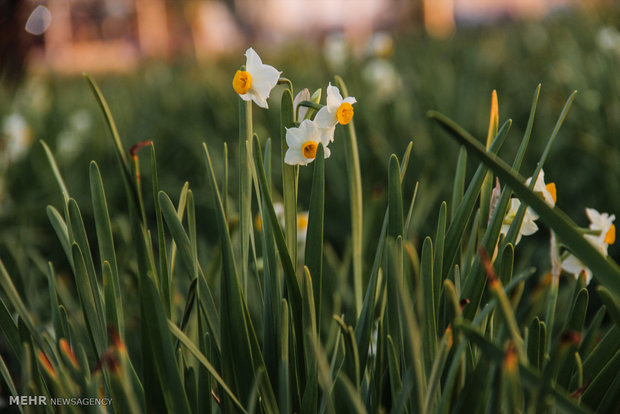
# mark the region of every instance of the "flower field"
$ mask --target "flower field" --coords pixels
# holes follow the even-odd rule
[[[72,77],[30,73],[17,89],[0,89],[1,152],[0,185],[0,406],[16,412],[83,412],[82,403],[92,412],[438,413],[479,412],[616,412],[620,403],[620,271],[615,219],[620,212],[620,88],[615,74],[620,62],[619,12],[611,8],[608,13],[565,14],[552,19],[464,29],[451,39],[437,40],[412,30],[378,35],[363,48],[345,45],[337,59],[315,45],[294,43],[275,51],[257,44],[217,62],[149,62],[132,74]],[[31,396],[48,403],[32,408],[19,396]]]

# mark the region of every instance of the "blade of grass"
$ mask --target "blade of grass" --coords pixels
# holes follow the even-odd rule
[[[356,315],[360,315],[362,304],[362,282],[363,256],[362,258],[363,236],[362,232],[363,226],[363,212],[362,187],[358,147],[354,124],[352,120],[343,128],[345,139],[345,157],[349,187],[349,192],[351,211],[352,245],[353,276],[354,284],[354,294]],[[336,76],[335,80],[342,93],[343,98],[348,96],[348,90],[342,78]]]

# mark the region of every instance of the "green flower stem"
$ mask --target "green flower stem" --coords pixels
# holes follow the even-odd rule
[[[249,242],[250,232],[252,229],[251,202],[252,198],[251,175],[249,164],[252,158],[251,147],[246,146],[246,142],[251,142],[253,130],[252,123],[252,102],[243,100],[239,97],[239,149],[240,153],[239,162],[239,204],[238,208],[239,214],[241,238],[240,237],[241,249],[241,282],[244,294],[247,295],[248,277]]]

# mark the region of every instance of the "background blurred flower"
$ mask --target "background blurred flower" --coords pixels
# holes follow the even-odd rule
[[[25,155],[31,144],[32,140],[32,133],[25,119],[21,114],[15,112],[4,118],[2,129],[2,139],[0,142],[0,150],[4,155],[4,157],[8,163],[19,161]]]
[[[366,63],[362,70],[362,75],[370,90],[380,100],[384,101],[393,98],[402,88],[402,81],[393,63],[386,59],[376,58],[378,59],[373,59]]]

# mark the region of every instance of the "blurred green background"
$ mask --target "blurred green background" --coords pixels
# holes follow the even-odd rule
[[[314,40],[280,42],[276,48],[264,40],[236,46],[217,59],[198,59],[184,55],[169,60],[147,59],[128,72],[94,74],[110,106],[126,148],[142,140],[153,140],[157,151],[161,187],[171,195],[178,194],[185,180],[190,182],[196,198],[201,244],[206,247],[217,239],[200,150],[201,141],[209,143],[219,174],[223,173],[223,144],[229,143],[231,198],[236,194],[237,97],[230,84],[235,70],[244,63],[243,52],[252,44],[265,62],[276,67],[293,83],[295,90],[325,88],[336,74],[343,76],[351,94],[357,98],[354,121],[358,136],[366,214],[367,242],[371,242],[385,205],[388,160],[391,153],[402,154],[409,141],[413,140],[413,158],[405,182],[406,193],[411,194],[417,180],[420,184],[413,230],[418,241],[434,230],[438,203],[449,200],[459,147],[424,116],[427,110],[436,109],[450,116],[481,140],[486,137],[492,89],[498,92],[501,124],[510,117],[514,123],[501,155],[510,162],[523,135],[536,85],[543,84],[531,142],[521,173],[527,177],[532,171],[567,97],[576,88],[579,92],[545,167],[546,181],[557,183],[559,206],[584,228],[588,224],[584,207],[620,215],[620,31],[620,14],[616,5],[598,9],[567,9],[541,19],[500,19],[493,24],[461,25],[452,33],[437,39],[413,24],[398,25],[371,38],[367,45],[350,45],[345,38],[328,34]],[[129,242],[121,212],[126,204],[109,133],[83,76],[27,69],[18,83],[6,75],[0,91],[0,121],[3,129],[0,166],[0,254],[12,273],[22,274],[20,289],[29,290],[29,280],[45,283],[38,275],[50,259],[62,270],[68,265],[46,216],[45,205],[61,206],[61,198],[39,140],[47,142],[56,156],[71,195],[81,204],[87,225],[91,224],[87,168],[90,160],[96,160],[101,168],[119,246]],[[326,165],[326,240],[337,251],[346,251],[350,222],[343,148],[337,137]],[[269,112],[254,106],[255,131],[261,140],[273,137],[274,156],[279,156],[279,102],[280,86],[272,92]],[[520,255],[548,264],[547,233],[541,232],[520,242]],[[307,207],[312,169],[300,169],[299,201],[301,210]],[[143,166],[144,189],[150,189],[149,161],[145,154]],[[609,249],[610,255],[620,261],[618,243]],[[478,162],[468,159],[469,176]],[[275,171],[274,181],[279,188],[279,171]],[[530,266],[530,260],[517,266]]]

